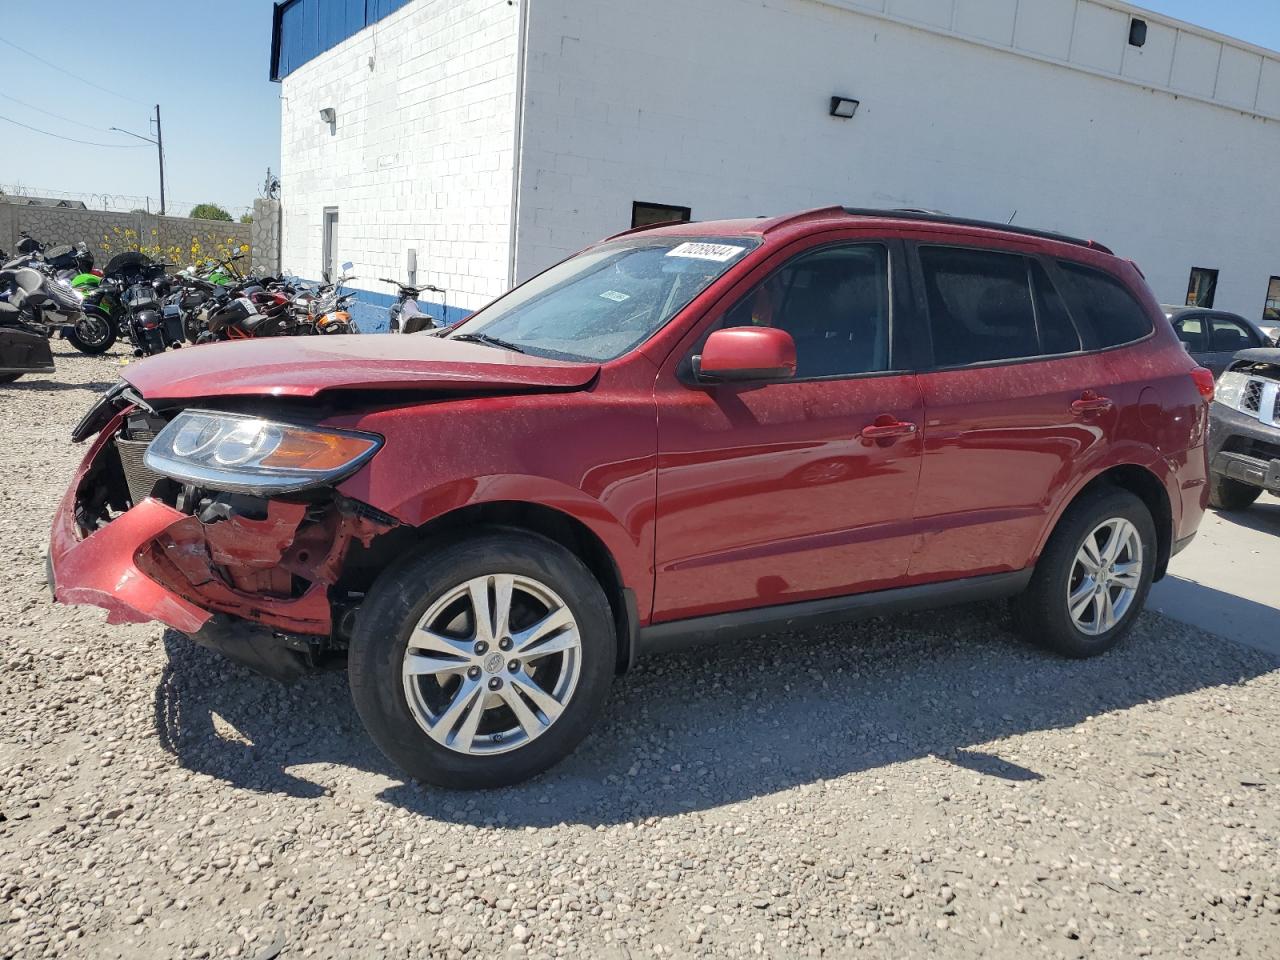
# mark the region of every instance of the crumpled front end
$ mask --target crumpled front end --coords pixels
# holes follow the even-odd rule
[[[112,417],[90,447],[54,517],[49,553],[51,585],[59,603],[100,605],[113,623],[158,621],[190,635],[202,631],[219,614],[244,619],[281,633],[331,638],[345,603],[339,585],[350,550],[365,547],[397,525],[394,519],[326,488],[290,497],[264,498],[195,487],[148,472],[143,460],[147,445],[165,424],[165,415],[129,406]]]

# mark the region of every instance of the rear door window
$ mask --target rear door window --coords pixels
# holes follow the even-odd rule
[[[1059,261],[1065,296],[1074,314],[1085,319],[1092,329],[1098,348],[1106,348],[1128,344],[1142,339],[1152,332],[1153,325],[1145,309],[1120,281],[1101,271],[1068,261]]]
[[[1035,295],[1035,306],[1043,353],[1047,355],[1055,355],[1077,352],[1082,349],[1082,341],[1062,297],[1050,279],[1046,270],[1040,263],[1033,260],[1028,261],[1032,278],[1032,284]]]
[[[1215,317],[1211,319],[1211,335],[1212,351],[1216,353],[1233,353],[1256,346],[1254,339],[1246,329],[1240,324],[1227,318]]]
[[[1026,257],[1020,255],[956,248],[921,246],[919,254],[928,306],[935,365],[945,367],[1033,357],[1042,354]]]

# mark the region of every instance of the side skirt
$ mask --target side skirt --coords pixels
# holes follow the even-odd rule
[[[960,604],[1011,597],[1023,591],[1031,579],[1033,567],[1022,571],[990,575],[848,596],[780,605],[657,624],[641,628],[636,639],[637,657],[745,638],[766,633],[801,630],[823,625]]]

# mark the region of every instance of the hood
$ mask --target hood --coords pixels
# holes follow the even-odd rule
[[[1240,351],[1233,356],[1232,364],[1243,362],[1259,364],[1273,364],[1280,365],[1280,348],[1253,348]]]
[[[550,360],[486,346],[428,336],[376,334],[302,337],[282,337],[186,347],[128,365],[122,376],[146,398],[155,400],[237,396],[313,397],[328,391],[369,390],[443,392],[569,390],[587,386],[598,374],[599,364]]]

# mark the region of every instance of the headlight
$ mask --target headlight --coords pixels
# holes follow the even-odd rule
[[[383,440],[375,435],[335,430],[323,430],[233,414],[188,409],[180,414],[153,439],[145,458],[146,466],[155,472],[178,480],[230,492],[257,494],[287,493],[331,484],[353,473],[377,451]]]
[[[1242,373],[1229,371],[1223,373],[1218,381],[1214,399],[1218,402],[1233,409],[1239,410],[1243,393],[1249,378]]]

